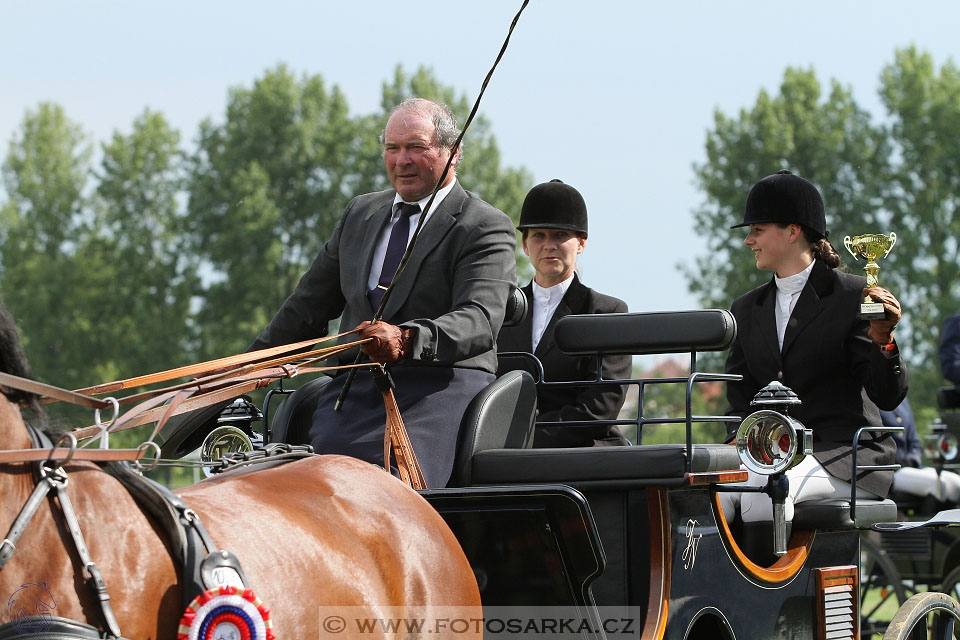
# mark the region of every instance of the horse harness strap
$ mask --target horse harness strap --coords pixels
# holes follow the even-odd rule
[[[141,460],[146,453],[146,449],[88,449],[66,448],[53,448],[51,449],[31,449],[9,450],[0,451],[0,464],[15,462],[58,462],[62,464],[73,460],[97,462],[124,461]]]
[[[16,543],[43,501],[49,494],[55,494],[75,548],[80,559],[85,580],[97,596],[102,616],[111,637],[119,639],[121,635],[117,621],[109,601],[109,595],[101,573],[91,558],[83,537],[72,503],[66,490],[68,479],[66,473],[60,465],[48,466],[46,462],[37,462],[38,483],[15,520],[6,537],[0,545],[0,571],[11,558],[16,548]],[[28,425],[28,430],[35,444],[53,446],[45,435]]]
[[[112,406],[110,402],[32,380],[0,372],[0,385],[40,396],[98,409],[106,409]]]
[[[76,621],[47,614],[34,616],[17,618],[0,626],[0,640],[102,640],[106,637],[97,627]]]
[[[110,604],[110,597],[101,573],[92,560],[85,544],[73,506],[66,492],[67,477],[63,472],[63,481],[56,485],[57,496],[67,527],[79,556],[86,576],[87,583],[95,593],[100,604],[101,612],[109,632],[116,637],[121,637],[119,626]],[[56,471],[62,471],[61,467]]]
[[[228,453],[210,465],[210,472],[220,477],[253,471],[263,470],[289,462],[316,455],[311,445],[293,445],[281,442],[266,444],[263,449],[248,451],[237,451]]]
[[[416,490],[427,489],[426,483],[404,424],[393,391],[393,381],[383,367],[373,369],[373,378],[383,397],[385,406],[386,416],[384,439],[384,468],[389,472],[391,465],[391,450],[396,460],[396,464],[401,480],[406,484]]]
[[[238,559],[230,552],[217,549],[197,514],[177,495],[164,486],[135,472],[127,464],[111,463],[106,470],[121,482],[134,498],[160,525],[171,545],[181,571],[182,600],[185,606],[203,592],[221,585],[246,587],[248,583]]]
[[[16,544],[35,513],[48,494],[56,488],[57,483],[66,483],[66,475],[58,468],[54,474],[48,474],[41,472],[42,476],[11,526],[6,536],[0,544],[0,571],[5,566],[12,556],[16,548]]]

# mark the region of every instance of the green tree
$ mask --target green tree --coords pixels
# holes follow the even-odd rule
[[[705,305],[728,307],[734,298],[768,280],[771,274],[756,270],[751,252],[743,247],[744,230],[728,228],[741,221],[748,193],[755,181],[784,167],[816,184],[824,196],[831,241],[843,252],[841,237],[871,228],[881,211],[890,149],[884,129],[871,123],[870,115],[857,105],[848,89],[833,81],[826,96],[814,72],[787,68],[778,95],[771,96],[763,89],[751,109],[742,109],[735,118],[716,110],[713,130],[708,132],[706,143],[707,162],[694,167],[697,181],[707,200],[695,213],[695,231],[706,239],[708,252],[696,259],[696,267],[684,269],[689,288]]]
[[[222,356],[245,349],[296,285],[299,278],[331,232],[354,187],[364,181],[354,168],[362,163],[356,127],[349,117],[346,100],[337,87],[328,88],[319,74],[298,79],[282,64],[255,81],[252,88],[235,88],[230,91],[225,122],[219,125],[208,119],[201,124],[198,149],[192,160],[186,229],[208,281],[203,294],[203,302],[197,318],[201,337],[197,354],[202,358]]]
[[[183,365],[191,358],[187,351],[191,297],[196,286],[193,270],[185,255],[185,237],[179,232],[182,214],[178,200],[184,181],[183,155],[179,147],[180,136],[159,113],[147,110],[135,120],[129,136],[116,131],[108,143],[104,143],[92,223],[86,231],[77,252],[84,257],[88,294],[85,299],[88,312],[102,316],[101,325],[87,339],[96,380],[104,381]]]
[[[159,114],[145,112],[135,123],[129,137],[117,133],[103,147],[99,175],[92,174],[91,149],[80,127],[70,122],[58,105],[44,104],[26,114],[20,134],[12,142],[2,170],[8,199],[2,207],[4,221],[0,244],[3,296],[21,326],[27,351],[38,377],[58,386],[79,387],[176,365],[190,359],[185,351],[192,284],[191,272],[182,266],[180,233],[177,228],[177,194],[182,182],[178,136]],[[92,422],[89,411],[57,405],[50,408],[53,416],[73,426]],[[89,191],[90,176],[99,178],[94,189]]]
[[[89,179],[91,148],[81,127],[69,120],[60,106],[47,102],[26,113],[19,132],[10,143],[2,169],[3,186],[8,198],[0,208],[0,281],[5,304],[17,320],[22,332],[25,347],[35,373],[40,379],[63,386],[78,384],[86,372],[87,363],[82,356],[82,338],[89,329],[88,319],[77,313],[86,291],[75,254],[76,241],[87,203],[85,191]]]
[[[960,150],[955,143],[956,133],[960,128],[960,70],[949,60],[937,71],[930,55],[912,47],[895,52],[894,59],[882,72],[880,94],[892,121],[891,132],[896,160],[886,192],[884,227],[878,231],[896,231],[898,244],[881,265],[881,284],[895,291],[905,309],[904,324],[909,341],[904,341],[911,364],[911,398],[914,405],[934,405],[936,388],[943,384],[936,350],[945,317],[959,311],[960,283]]]

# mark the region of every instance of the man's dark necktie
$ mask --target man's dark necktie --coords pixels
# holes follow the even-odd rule
[[[385,291],[393,279],[407,246],[410,227],[410,217],[420,212],[420,206],[415,204],[400,203],[398,209],[400,214],[391,231],[377,287],[368,292],[368,299],[372,309],[375,313],[379,307]]]

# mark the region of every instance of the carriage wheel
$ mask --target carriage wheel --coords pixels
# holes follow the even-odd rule
[[[900,606],[907,600],[906,592],[900,574],[885,552],[876,544],[863,535],[861,539],[860,568],[860,601],[861,635],[862,640],[881,637],[887,629],[888,625]]]
[[[940,591],[951,596],[956,600],[960,601],[960,566],[954,568],[945,576]]]
[[[936,592],[928,592],[914,595],[903,604],[892,619],[882,640],[951,640],[956,637],[955,633],[960,632],[960,604],[948,595]]]

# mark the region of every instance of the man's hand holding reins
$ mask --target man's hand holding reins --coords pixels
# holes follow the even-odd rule
[[[361,350],[374,362],[385,364],[391,364],[407,356],[411,350],[416,333],[416,329],[402,328],[382,321],[361,323],[356,329],[360,340],[370,339],[370,341],[361,346]]]

